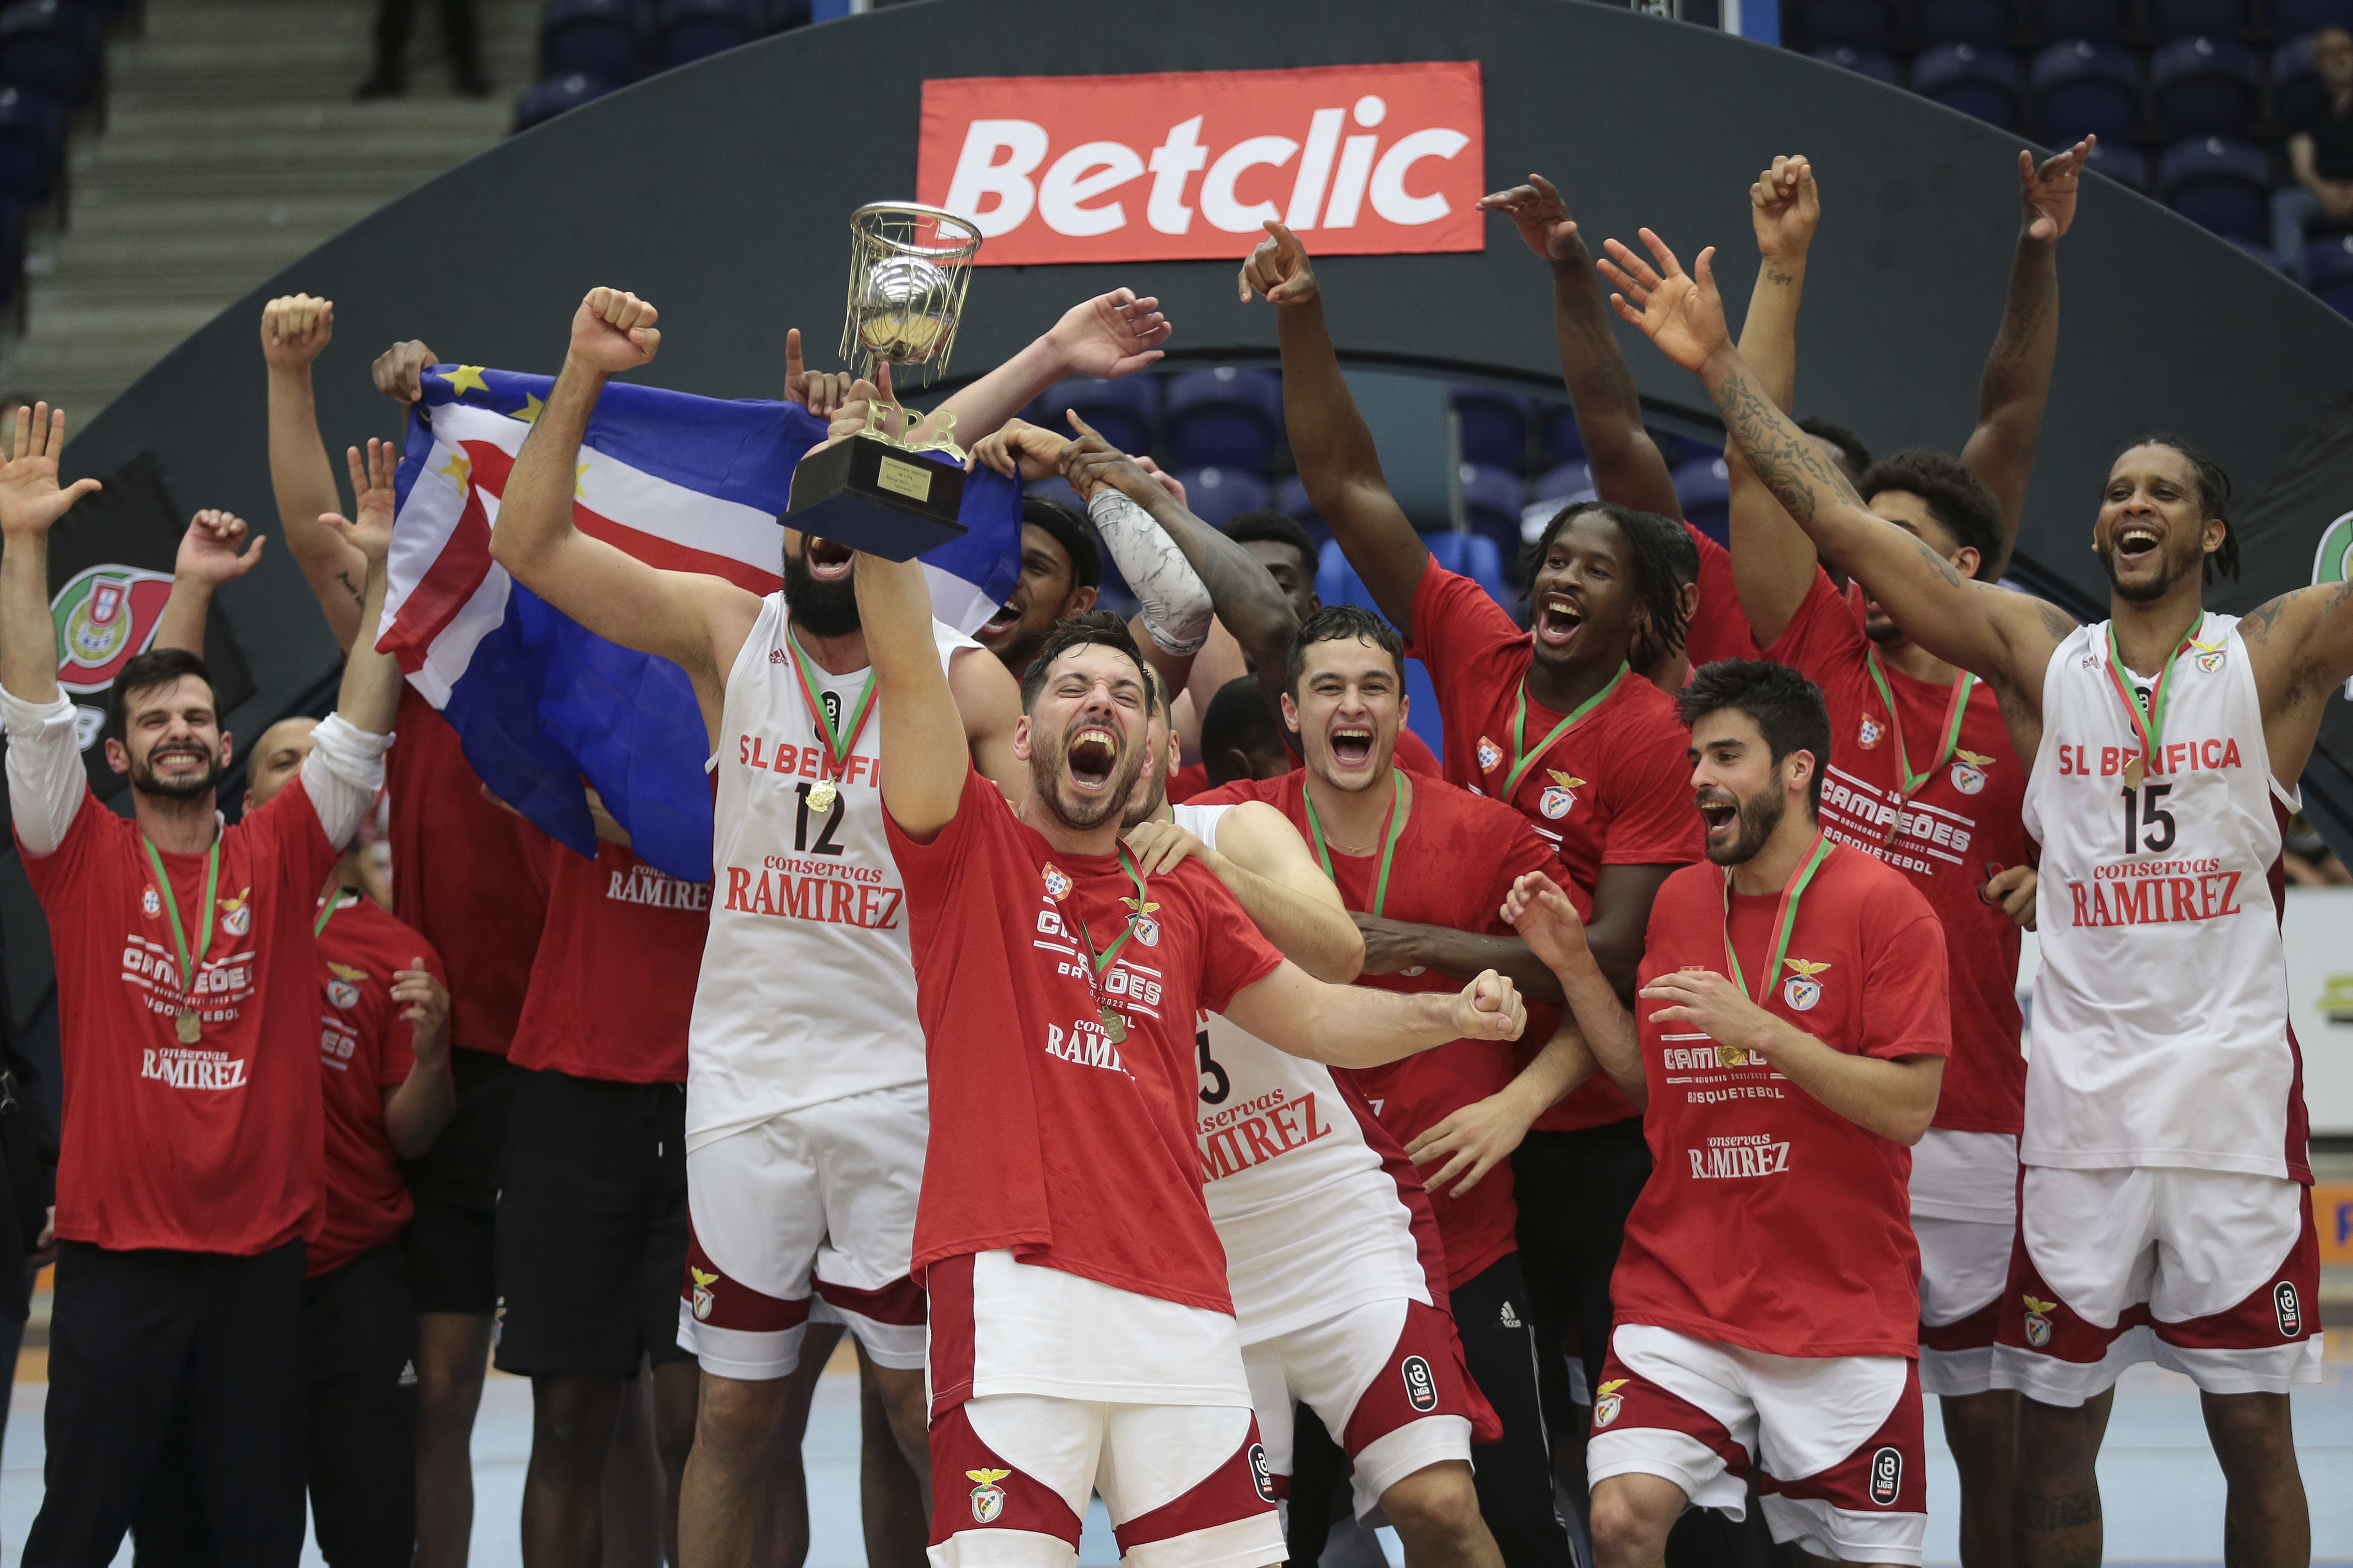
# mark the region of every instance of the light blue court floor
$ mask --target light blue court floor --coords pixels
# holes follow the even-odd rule
[[[2141,1365],[2122,1382],[2101,1467],[2109,1563],[2220,1563],[2223,1480],[2208,1449],[2194,1388],[2179,1375]],[[2329,1362],[2321,1386],[2299,1390],[2295,1398],[2298,1447],[2312,1511],[2316,1560],[2353,1563],[2353,1363]],[[809,1568],[852,1568],[864,1563],[857,1513],[857,1384],[853,1374],[834,1371],[820,1381],[805,1449],[814,1515]],[[488,1384],[474,1442],[477,1495],[473,1568],[516,1568],[521,1560],[516,1523],[530,1432],[530,1394],[526,1382],[494,1374]],[[41,1418],[46,1384],[20,1381],[13,1386],[0,1479],[0,1562],[17,1563],[41,1493]],[[1955,1472],[1930,1417],[1930,1521],[1926,1555],[1930,1563],[1957,1562]],[[1115,1563],[1115,1549],[1098,1504],[1080,1559],[1087,1565]],[[322,1562],[311,1547],[304,1557],[305,1567]],[[129,1564],[128,1546],[116,1563]]]

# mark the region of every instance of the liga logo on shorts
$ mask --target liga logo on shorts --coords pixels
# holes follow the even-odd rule
[[[1883,1508],[1892,1507],[1898,1500],[1902,1485],[1903,1461],[1901,1451],[1891,1446],[1883,1446],[1874,1451],[1870,1460],[1868,1493],[1873,1503]]]
[[[690,1265],[689,1271],[691,1286],[691,1310],[697,1321],[707,1321],[714,1308],[714,1296],[712,1289],[720,1278],[715,1272],[707,1272]]]
[[[1554,782],[1542,795],[1539,805],[1542,814],[1549,819],[1558,819],[1568,814],[1576,803],[1575,790],[1583,786],[1586,781],[1556,770],[1546,770],[1547,775]]]
[[[2052,1336],[2052,1325],[2048,1314],[2056,1310],[2058,1304],[2053,1301],[2041,1301],[2028,1294],[2023,1299],[2027,1310],[2024,1321],[2024,1333],[2029,1345],[2038,1349],[2047,1347]]]
[[[1401,1371],[1409,1405],[1417,1411],[1427,1414],[1437,1407],[1438,1394],[1431,1368],[1424,1358],[1419,1355],[1410,1355],[1403,1362]]]
[[[1797,972],[1785,981],[1782,993],[1786,1005],[1795,1011],[1804,1012],[1813,1009],[1822,999],[1823,986],[1812,977],[1828,970],[1831,965],[1827,963],[1816,963],[1792,958],[1784,961],[1788,967]]]
[[[1493,741],[1482,735],[1477,742],[1476,754],[1479,769],[1482,773],[1493,771],[1503,761],[1503,752]]]
[[[976,1483],[970,1494],[971,1511],[976,1522],[983,1525],[993,1523],[1002,1515],[1007,1495],[999,1484],[1013,1473],[1008,1469],[983,1468],[965,1471],[967,1478]]]
[[[1988,781],[1984,769],[1992,763],[1992,757],[1957,749],[1955,754],[1957,759],[1950,769],[1950,778],[1955,788],[1965,795],[1975,795],[1982,792]]]
[[[1247,1459],[1253,1486],[1261,1500],[1271,1503],[1276,1501],[1275,1491],[1263,1444],[1253,1440],[1248,1451]]]
[[[1629,1379],[1619,1379],[1603,1383],[1599,1389],[1594,1409],[1594,1423],[1597,1427],[1606,1427],[1615,1421],[1622,1411],[1623,1397],[1618,1391],[1624,1387]]]
[[[2284,1338],[2292,1340],[2303,1337],[2299,1298],[2293,1281],[2282,1280],[2275,1285],[2273,1295],[2278,1326]]]

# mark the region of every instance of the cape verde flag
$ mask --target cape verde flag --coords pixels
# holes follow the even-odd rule
[[[642,858],[673,876],[706,881],[712,875],[708,733],[686,672],[670,661],[622,647],[585,629],[512,579],[491,559],[491,538],[508,477],[553,378],[444,364],[426,373],[396,481],[396,511],[380,650],[395,655],[410,683],[450,721],[481,781],[543,831],[586,856],[597,849],[581,779],[595,786]],[[824,438],[826,424],[793,403],[716,400],[649,386],[616,383],[603,392],[575,463],[575,525],[657,567],[713,574],[763,596],[781,587],[782,516],[797,459]],[[982,467],[967,478],[960,516],[968,534],[923,557],[938,617],[967,632],[985,622],[1013,587],[1019,567],[1019,495],[1017,484]]]

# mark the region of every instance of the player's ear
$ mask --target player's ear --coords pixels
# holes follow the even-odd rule
[[[117,773],[127,773],[130,770],[130,756],[122,742],[110,737],[105,742],[105,753],[111,770]]]
[[[1296,700],[1291,692],[1286,691],[1280,696],[1281,714],[1285,727],[1293,734],[1302,733]]]
[[[1030,718],[1025,713],[1018,719],[1012,737],[1012,746],[1016,760],[1026,764],[1030,759]]]

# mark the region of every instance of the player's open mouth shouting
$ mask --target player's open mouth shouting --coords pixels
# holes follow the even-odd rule
[[[1121,739],[1110,729],[1103,724],[1089,722],[1072,731],[1066,751],[1071,787],[1087,795],[1098,794],[1110,786],[1117,772],[1121,754]]]
[[[1537,639],[1543,646],[1556,650],[1567,648],[1574,642],[1585,621],[1585,609],[1572,595],[1554,588],[1546,592],[1537,604],[1535,627]]]
[[[806,544],[806,560],[811,577],[821,582],[839,582],[849,577],[852,565],[852,552],[848,547],[811,536]]]

